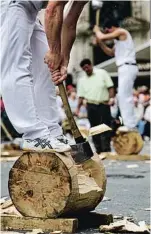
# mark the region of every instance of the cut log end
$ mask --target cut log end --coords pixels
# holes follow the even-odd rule
[[[116,152],[121,155],[126,155],[137,154],[142,150],[143,146],[143,142],[142,138],[139,133],[135,132],[125,132],[127,133],[121,132],[117,132],[116,136],[113,139],[113,146]]]
[[[106,180],[104,168],[102,164],[97,162],[98,158],[96,156],[81,165],[76,165],[73,160],[70,154],[48,153],[26,152],[16,161],[9,174],[9,188],[10,196],[16,208],[21,214],[25,216],[47,218],[54,218],[67,214],[79,212],[82,210],[93,210],[103,198],[106,186]]]

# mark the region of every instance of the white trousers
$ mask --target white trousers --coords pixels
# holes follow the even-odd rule
[[[133,128],[136,127],[137,123],[137,121],[135,115],[134,109],[133,92],[134,81],[135,81],[138,71],[138,70],[137,66],[131,65],[124,65],[118,68],[118,98],[121,115],[123,119],[124,125],[129,128]]]
[[[25,139],[33,139],[51,134],[51,136],[57,136],[62,134],[62,130],[58,123],[58,111],[56,100],[55,87],[51,80],[50,73],[46,64],[44,64],[44,57],[48,49],[47,39],[42,26],[36,18],[37,16],[37,11],[30,5],[28,9],[28,1],[21,1],[24,3],[26,2],[26,7],[14,1],[3,7],[1,18],[2,22],[1,27],[2,36],[1,66],[2,81],[1,82],[2,94],[7,114],[15,129],[22,134]]]

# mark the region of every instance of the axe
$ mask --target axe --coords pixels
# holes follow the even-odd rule
[[[103,1],[99,0],[92,0],[92,6],[95,11],[96,9],[96,22],[95,22],[97,26],[99,26],[100,18],[100,9],[101,9],[103,5]]]
[[[72,134],[74,138],[76,143],[75,145],[71,145],[71,154],[73,158],[76,163],[81,163],[90,159],[94,154],[89,143],[82,135],[76,123],[71,110],[68,100],[67,94],[63,83],[62,83],[58,85],[61,97],[65,111],[67,117],[71,128]],[[101,126],[100,124],[96,130],[96,128],[97,126],[91,129],[90,134],[91,136],[94,135],[107,131],[112,130],[107,125],[103,124]]]

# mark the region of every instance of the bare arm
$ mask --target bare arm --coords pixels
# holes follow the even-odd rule
[[[115,91],[113,87],[109,88],[108,87],[109,94],[109,98],[114,98],[115,96]]]
[[[109,40],[118,38],[121,34],[120,30],[118,30],[114,31],[115,32],[105,34],[100,31],[97,31],[96,33],[96,37],[101,40]]]
[[[76,109],[76,114],[78,117],[80,109],[83,103],[84,98],[83,97],[79,97],[78,102],[77,111]]]
[[[63,23],[61,39],[61,51],[63,59],[63,64],[66,68],[68,65],[70,56],[70,52],[72,48],[72,46],[75,40],[76,36],[76,28],[77,22],[85,4],[88,2],[86,1],[74,1],[68,14],[65,19]]]
[[[107,40],[116,39],[118,38],[122,40],[125,40],[127,37],[126,31],[120,28],[119,28],[114,31],[110,33],[105,34],[101,32],[99,27],[97,26],[95,26],[93,30],[93,31],[95,34],[97,39],[100,40]]]
[[[47,6],[45,13],[45,29],[48,42],[50,50],[48,53],[48,57],[49,61],[48,61],[50,68],[54,70],[58,68],[59,68],[61,61],[61,33],[63,21],[63,12],[66,1],[50,1]]]
[[[113,46],[113,48],[110,48],[107,46],[106,45],[104,42],[100,41],[99,40],[98,44],[104,52],[105,53],[109,56],[111,56],[111,57],[115,55],[115,51]]]

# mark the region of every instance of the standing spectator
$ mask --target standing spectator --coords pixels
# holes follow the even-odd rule
[[[148,87],[144,86],[143,86],[139,88],[139,96],[138,94],[139,98],[139,102],[143,104],[143,106],[148,106],[150,100],[150,96]]]
[[[77,96],[76,91],[73,87],[72,89],[69,93],[68,99],[71,109],[72,113],[75,115],[77,108],[78,104],[78,100]]]
[[[56,87],[56,99],[58,111],[59,115],[58,113],[58,122],[61,126],[62,124],[62,122],[66,119],[66,115],[63,107],[63,103],[61,98],[60,95],[59,89],[60,88]]]
[[[109,126],[111,125],[111,116],[110,107],[108,103],[110,98],[114,97],[114,92],[113,83],[109,75],[105,70],[93,68],[91,61],[88,59],[84,59],[80,64],[81,68],[85,71],[85,77],[81,78],[78,83],[78,92],[79,102],[77,112],[78,114],[84,98],[87,100],[87,104],[88,118],[90,122],[91,127],[93,127],[104,123],[105,124]],[[110,132],[104,132],[106,133],[99,134],[95,136],[93,136],[93,141],[96,148],[96,150],[98,154],[102,152],[109,152],[110,150],[110,141],[111,139]]]
[[[87,103],[85,99],[83,99],[83,101],[79,111],[78,117],[76,121],[78,125],[78,126],[82,126],[86,128],[88,131],[90,128],[90,123],[88,119],[87,108]]]
[[[144,118],[146,121],[144,132],[144,136],[146,136],[150,138],[150,130],[151,116],[151,104],[150,106],[151,102],[151,100],[148,106],[145,111]]]
[[[142,103],[139,103],[137,98],[135,95],[134,100],[134,111],[137,122],[137,127],[140,134],[141,135],[143,135],[144,131],[145,121],[143,120],[144,110],[144,105],[143,107]]]
[[[67,77],[65,81],[65,83],[67,91],[69,91],[76,86],[73,84],[73,78],[72,74],[69,74],[68,72]]]
[[[122,131],[131,131],[136,130],[137,121],[136,120],[134,111],[133,92],[133,86],[138,72],[138,68],[136,62],[136,55],[134,45],[134,43],[130,34],[126,29],[120,28],[117,21],[113,19],[107,19],[104,25],[105,31],[107,33],[102,33],[97,25],[96,27],[95,25],[94,31],[96,35],[97,41],[99,45],[106,54],[110,56],[115,56],[116,64],[118,68],[118,98],[120,110],[123,120],[125,126],[120,127],[119,130]],[[109,48],[104,42],[104,41],[113,39],[114,41],[114,46],[113,48]]]

